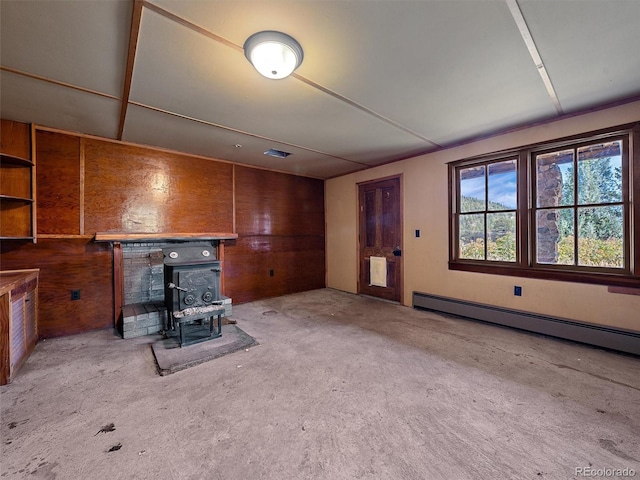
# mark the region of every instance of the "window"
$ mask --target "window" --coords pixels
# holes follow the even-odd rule
[[[464,259],[516,262],[517,177],[516,158],[459,169],[459,201],[458,234],[459,256]]]
[[[640,284],[640,224],[640,202],[631,200],[640,198],[640,181],[632,182],[633,176],[640,177],[640,124],[537,145],[484,157],[468,159],[450,164],[450,269],[620,285]]]
[[[535,237],[537,264],[564,265],[621,269],[628,269],[628,257],[625,253],[625,219],[629,206],[622,192],[627,190],[627,167],[622,162],[624,139],[603,141],[534,155],[536,172]]]

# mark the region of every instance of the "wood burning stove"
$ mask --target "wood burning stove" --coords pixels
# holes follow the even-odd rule
[[[210,246],[177,246],[162,249],[164,256],[165,301],[168,312],[164,333],[168,336],[178,336],[180,347],[220,337],[222,333],[221,319],[224,309],[221,298],[220,285],[221,263],[215,258],[215,249]],[[217,317],[217,326],[214,327],[214,317]]]

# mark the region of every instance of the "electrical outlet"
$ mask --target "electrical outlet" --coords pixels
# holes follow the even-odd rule
[[[71,300],[80,300],[80,290],[71,290]]]
[[[522,296],[522,287],[520,286],[514,286],[514,295],[517,296]]]
[[[273,277],[274,275],[274,270],[272,269],[271,268],[269,273],[270,277]]]

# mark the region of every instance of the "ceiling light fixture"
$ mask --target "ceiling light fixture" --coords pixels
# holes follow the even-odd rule
[[[293,38],[285,33],[274,31],[263,31],[251,35],[246,41],[243,47],[246,57],[261,75],[271,79],[281,79],[288,76],[302,63],[303,57],[303,50],[299,43]]]

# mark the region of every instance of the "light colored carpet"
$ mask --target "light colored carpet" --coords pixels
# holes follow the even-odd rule
[[[430,313],[328,289],[324,289],[234,306],[233,319],[260,344],[167,376],[158,376],[151,346],[157,336],[122,340],[108,330],[40,342],[13,384],[1,387],[2,478],[95,479],[454,479],[576,479],[576,468],[631,468],[640,473],[640,358],[470,321]]]

